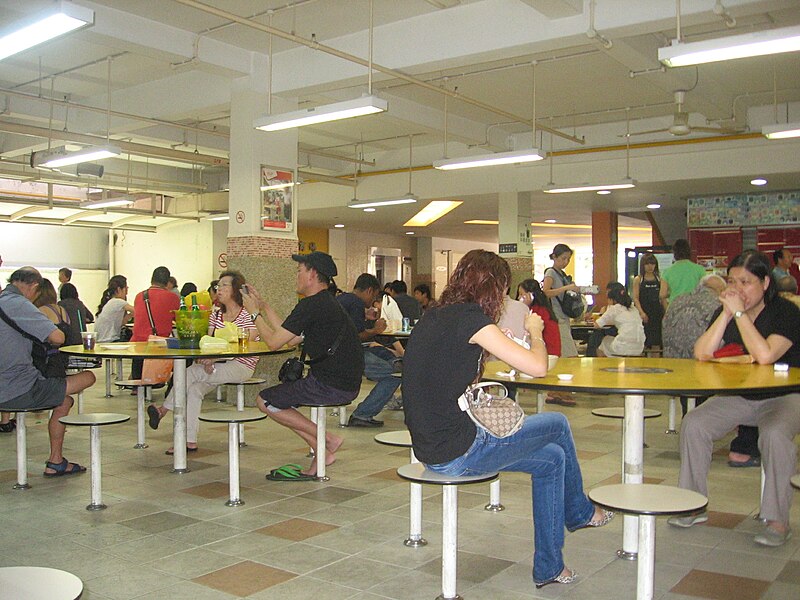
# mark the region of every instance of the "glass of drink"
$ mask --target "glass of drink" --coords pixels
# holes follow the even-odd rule
[[[96,332],[81,332],[83,348],[86,350],[94,350],[96,342]]]
[[[248,350],[249,333],[248,329],[240,328],[238,330],[238,347],[239,351],[244,351]]]

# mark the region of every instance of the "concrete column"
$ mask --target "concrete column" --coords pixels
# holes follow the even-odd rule
[[[262,210],[261,165],[283,169],[296,173],[298,133],[296,129],[274,132],[264,132],[253,128],[253,120],[267,113],[267,95],[258,82],[265,81],[266,77],[253,77],[239,79],[233,86],[231,101],[229,224],[227,243],[227,267],[241,271],[282,317],[288,315],[296,303],[296,265],[290,256],[298,251],[296,205],[292,224],[284,231],[262,230],[261,223]],[[285,357],[263,357],[259,363],[256,374],[267,378],[270,384],[277,383],[277,370]],[[295,106],[273,97],[272,114],[292,110]],[[256,391],[248,389],[247,405],[251,405]],[[294,205],[298,203],[299,187],[292,190]]]
[[[511,294],[514,298],[518,284],[523,280],[532,277],[533,269],[533,247],[530,224],[531,220],[530,215],[531,196],[530,192],[500,192],[498,196],[498,235],[500,254],[506,259],[510,266],[512,274],[511,287]],[[511,246],[504,247],[507,244]]]
[[[433,243],[431,237],[421,237],[416,240],[416,271],[414,275],[414,285],[427,284],[432,290],[434,289],[433,280],[434,265],[433,264]]]
[[[617,280],[617,254],[618,250],[617,213],[608,211],[592,212],[592,238],[593,260],[593,281],[600,289],[600,294],[595,297],[595,305],[603,306],[606,302],[605,286],[608,282]]]

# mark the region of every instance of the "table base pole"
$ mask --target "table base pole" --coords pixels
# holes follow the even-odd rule
[[[623,549],[616,550],[617,557],[624,560],[632,561],[636,561],[638,557],[638,552],[628,552]]]
[[[89,511],[99,511],[107,509],[107,505],[100,503],[102,504],[90,504],[86,506],[86,510]]]

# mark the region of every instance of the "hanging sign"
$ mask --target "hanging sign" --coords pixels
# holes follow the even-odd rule
[[[283,231],[294,231],[295,213],[294,190],[294,172],[287,168],[279,168],[262,165],[260,173],[261,208],[261,230]]]

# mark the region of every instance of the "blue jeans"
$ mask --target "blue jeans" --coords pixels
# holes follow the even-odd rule
[[[564,568],[562,553],[564,541],[564,526],[571,531],[584,527],[593,517],[594,507],[584,492],[581,473],[569,424],[562,413],[549,412],[526,417],[521,430],[508,438],[496,438],[478,426],[475,441],[465,454],[449,462],[427,466],[430,470],[449,475],[470,475],[502,471],[523,472],[531,474],[534,529],[534,545],[533,578],[536,583],[548,582],[558,576]]]
[[[364,348],[365,369],[364,374],[369,380],[377,382],[372,390],[353,412],[352,416],[361,419],[370,419],[377,415],[391,399],[393,394],[400,384],[401,378],[393,376],[393,363],[379,356],[369,348]]]

